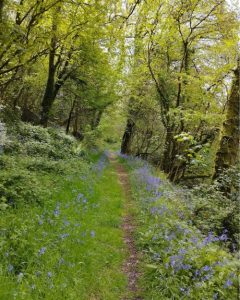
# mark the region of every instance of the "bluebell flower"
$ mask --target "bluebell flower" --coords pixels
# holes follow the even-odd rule
[[[13,265],[9,264],[7,268],[8,272],[12,272],[14,269]]]
[[[68,233],[62,233],[64,234],[60,234],[59,237],[60,239],[64,239],[68,237],[69,237],[70,234]]]
[[[64,220],[63,222],[65,226],[69,226],[70,224],[71,223],[67,220]]]
[[[152,215],[156,213],[158,210],[158,208],[156,207],[152,207],[150,210],[150,212]]]
[[[198,277],[200,274],[200,270],[196,270],[195,272],[195,276]]]
[[[228,239],[227,234],[223,233],[219,238],[220,241],[227,241]]]
[[[47,277],[50,278],[52,277],[52,272],[49,271],[47,274]]]
[[[54,211],[54,215],[55,217],[59,216],[60,212],[60,205],[58,202]]]
[[[17,281],[18,283],[21,282],[24,275],[21,271],[17,276]]]
[[[93,239],[95,236],[95,231],[93,229],[90,234]]]
[[[207,272],[208,271],[212,270],[213,269],[209,266],[207,265],[203,267],[202,270]]]
[[[60,258],[58,263],[60,264],[58,265],[64,264],[65,261],[64,258]]]
[[[227,288],[233,285],[233,282],[229,279],[228,278],[224,285],[224,288]]]
[[[204,281],[208,281],[213,275],[212,274],[208,274],[202,277],[203,282]]]
[[[202,243],[205,247],[206,245],[215,241],[218,241],[218,238],[215,236],[214,235],[212,232],[209,232],[208,236],[204,238],[204,239]]]
[[[188,264],[182,264],[182,269],[185,270],[190,270],[192,266]]]
[[[157,236],[155,235],[153,235],[152,239],[153,241],[157,240]]]
[[[183,254],[183,255],[187,253],[186,249],[180,248],[179,250],[179,254]]]
[[[77,200],[79,200],[83,197],[85,196],[81,193],[80,192],[77,196]]]
[[[169,235],[170,236],[166,235],[166,240],[170,241],[176,238],[175,232],[174,234],[173,232]]]
[[[39,255],[43,255],[46,251],[46,247],[42,247],[39,251],[38,253]]]

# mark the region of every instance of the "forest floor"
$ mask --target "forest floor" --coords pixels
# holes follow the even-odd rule
[[[70,159],[55,160],[48,157],[42,158],[22,155],[2,156],[2,163],[5,169],[3,185],[16,178],[16,186],[12,185],[19,193],[28,189],[34,192],[34,195],[23,194],[16,209],[11,208],[0,211],[0,300],[36,300],[40,299],[53,300],[121,300],[165,300],[174,299],[209,300],[216,299],[237,300],[237,262],[231,254],[220,248],[219,239],[211,233],[206,237],[192,225],[190,209],[181,197],[181,190],[169,183],[161,173],[142,160],[112,153],[107,151],[102,153],[95,152],[84,157],[74,156]],[[21,206],[22,199],[29,197],[34,200],[44,187],[50,194],[44,192],[41,204],[29,202]],[[35,185],[40,186],[41,190],[36,189]],[[18,169],[20,174],[16,177]]]

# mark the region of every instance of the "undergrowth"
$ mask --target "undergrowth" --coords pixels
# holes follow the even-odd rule
[[[0,195],[1,199],[0,222],[0,300],[60,299],[110,299],[114,300],[121,298],[126,289],[126,278],[120,270],[125,256],[122,232],[120,227],[123,197],[121,189],[105,154],[94,153],[84,156],[76,141],[57,130],[41,128],[20,123],[7,137],[3,152],[0,158],[1,176],[0,181]]]
[[[228,233],[225,229],[218,237],[211,231],[204,235],[199,229],[194,226],[193,219],[194,215],[190,205],[188,195],[182,190],[173,186],[160,174],[145,162],[138,159],[124,156],[119,159],[128,167],[132,183],[133,195],[139,209],[137,214],[137,218],[139,227],[136,235],[136,239],[139,249],[144,255],[144,263],[142,267],[143,276],[141,281],[141,285],[144,292],[143,298],[146,299],[162,300],[167,299],[228,299],[235,300],[238,296],[238,285],[237,272],[239,264],[235,255],[228,252],[227,248],[222,245],[228,241]]]

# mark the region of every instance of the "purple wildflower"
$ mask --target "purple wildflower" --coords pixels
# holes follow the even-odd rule
[[[228,239],[227,234],[223,233],[219,238],[220,241],[227,241]]]
[[[65,234],[61,234],[60,233],[59,238],[63,240],[64,239],[68,237],[69,235],[69,233],[63,233]]]
[[[224,285],[224,288],[227,288],[233,285],[233,282],[229,279],[228,278]]]
[[[64,264],[65,261],[64,258],[60,258],[58,263],[60,264],[58,265]]]
[[[208,271],[212,270],[213,269],[209,266],[207,265],[203,267],[202,270],[207,272]]]
[[[57,207],[54,211],[54,215],[55,217],[59,216],[60,212],[60,211]]]
[[[13,265],[9,264],[7,268],[8,270],[8,272],[12,272],[14,269]]]
[[[86,204],[87,203],[87,199],[85,197],[82,201],[83,204]]]
[[[79,193],[77,197],[78,202],[82,197],[83,197],[85,196],[81,193]]]
[[[69,226],[70,224],[71,223],[67,220],[64,220],[63,222],[65,226]]]
[[[38,253],[39,255],[43,255],[46,251],[46,247],[42,247],[39,251]]]

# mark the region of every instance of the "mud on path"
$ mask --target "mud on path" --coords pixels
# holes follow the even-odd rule
[[[122,223],[122,227],[124,234],[124,243],[126,244],[128,252],[128,257],[125,262],[123,266],[123,271],[126,275],[128,279],[128,292],[131,296],[124,297],[122,300],[126,300],[130,299],[135,300],[141,300],[143,299],[139,296],[140,292],[138,285],[138,281],[140,274],[138,269],[139,259],[139,254],[136,247],[134,239],[134,235],[135,227],[134,217],[132,213],[133,203],[131,192],[131,186],[129,180],[128,174],[125,169],[124,166],[117,162],[116,156],[113,154],[109,154],[109,158],[110,162],[114,165],[119,179],[120,185],[121,183],[126,198],[124,210],[125,212]]]

